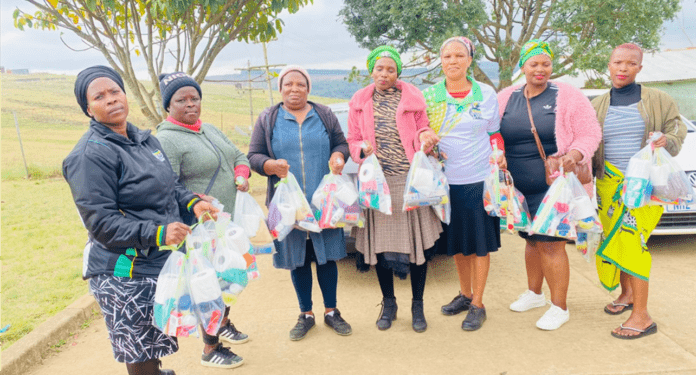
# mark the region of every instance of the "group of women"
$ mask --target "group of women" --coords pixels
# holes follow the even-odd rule
[[[501,248],[499,219],[486,214],[482,204],[483,184],[491,162],[508,169],[534,214],[547,190],[544,164],[531,129],[534,125],[546,155],[558,155],[565,168],[588,167],[593,157],[607,166],[597,173],[602,219],[618,221],[605,209],[625,170],[625,155],[617,151],[617,140],[639,149],[653,130],[668,134],[655,144],[676,155],[685,135],[678,122],[667,121],[636,105],[642,98],[623,86],[636,85],[624,71],[628,65],[635,81],[634,48],[624,45],[614,51],[610,65],[613,87],[603,132],[592,104],[574,87],[549,81],[553,71],[553,53],[547,43],[536,39],[523,45],[519,62],[527,83],[497,92],[491,87],[475,80],[469,73],[475,52],[474,44],[464,36],[447,39],[439,50],[445,79],[422,92],[400,78],[403,63],[394,47],[380,46],[368,54],[367,65],[373,83],[355,93],[349,104],[348,135],[344,136],[336,117],[328,107],[307,100],[312,87],[309,73],[300,66],[287,66],[277,77],[282,102],[263,111],[255,124],[247,157],[216,128],[200,121],[202,94],[200,86],[183,72],[161,75],[160,88],[167,119],[158,126],[157,138],[127,122],[128,108],[122,78],[110,68],[97,66],[79,73],[74,92],[83,112],[91,119],[90,128],[64,162],[64,173],[89,236],[84,273],[105,317],[116,361],[126,363],[129,374],[174,374],[172,370],[159,370],[160,358],[177,351],[177,339],[165,335],[152,325],[152,308],[157,277],[169,253],[157,248],[182,242],[190,231],[185,218],[218,212],[211,202],[214,196],[233,214],[235,191],[248,191],[250,169],[268,178],[266,204],[273,198],[276,183],[291,171],[308,201],[326,173],[340,174],[349,156],[358,163],[374,153],[392,192],[392,215],[366,209],[364,228],[353,228],[357,248],[366,263],[375,267],[383,302],[376,324],[379,330],[389,330],[398,313],[393,276],[411,277],[413,331],[427,330],[423,302],[428,260],[433,256],[438,238],[455,262],[461,288],[455,298],[441,309],[446,316],[468,311],[461,328],[468,331],[479,330],[487,318],[483,295],[490,266],[490,253]],[[326,229],[317,233],[294,229],[284,240],[275,242],[274,267],[290,270],[301,313],[289,339],[302,340],[315,324],[312,301],[312,262],[316,262],[316,272],[324,302],[324,323],[339,335],[351,335],[352,329],[337,308],[337,261],[346,256],[343,229]],[[553,331],[569,320],[566,298],[569,281],[569,268],[564,239],[520,232],[526,241],[525,260],[529,289],[509,306],[512,311],[525,311],[548,304],[541,290],[545,278],[551,292],[551,306],[536,324],[539,328]],[[403,192],[413,155],[420,149],[441,156],[450,187],[451,221],[444,225],[428,206],[402,213]],[[615,278],[606,284],[616,288],[620,272],[621,297],[604,309],[611,315],[634,309],[628,321],[611,334],[621,338],[636,338],[657,330],[647,312],[647,278],[614,261]],[[244,361],[219,342],[242,343],[249,339],[228,320],[229,307],[218,335],[204,335],[202,365],[225,368],[240,366]],[[634,121],[647,111],[650,121],[636,127],[630,144],[616,130],[623,105],[633,105]],[[621,246],[635,245],[624,235]],[[506,153],[492,154],[493,145]],[[639,229],[651,230],[649,222]],[[615,64],[615,54],[623,59]]]

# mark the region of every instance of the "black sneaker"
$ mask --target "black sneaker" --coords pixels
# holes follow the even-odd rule
[[[306,335],[309,330],[315,326],[315,319],[313,315],[309,315],[301,313],[296,324],[290,332],[290,339],[293,341],[297,341],[303,339]]]
[[[462,329],[466,331],[474,331],[480,329],[486,319],[486,311],[484,307],[480,308],[474,305],[471,305],[468,313],[465,319],[462,323]]]
[[[230,344],[241,344],[249,341],[249,337],[235,328],[234,323],[233,325],[229,320],[227,324],[221,327],[218,333],[220,339]]]
[[[229,349],[223,346],[222,343],[218,343],[214,350],[207,354],[202,354],[201,365],[209,367],[229,369],[237,367],[242,365],[244,361],[243,358],[230,351]]]
[[[442,314],[450,316],[458,314],[464,311],[468,310],[472,300],[465,296],[460,293],[452,300],[449,304],[442,306],[441,310]]]
[[[352,329],[350,325],[342,318],[338,309],[334,309],[332,315],[324,315],[324,324],[332,328],[336,333],[340,335],[345,336],[351,335]]]

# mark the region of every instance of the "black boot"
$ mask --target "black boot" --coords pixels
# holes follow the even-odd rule
[[[419,333],[424,332],[427,328],[427,323],[424,315],[423,306],[423,300],[412,300],[412,326],[414,330]]]
[[[392,320],[396,320],[398,307],[396,303],[396,298],[383,298],[382,305],[382,309],[380,313],[380,316],[376,324],[379,330],[386,330],[390,328]]]

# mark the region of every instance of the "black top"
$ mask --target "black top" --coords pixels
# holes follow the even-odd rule
[[[532,208],[532,195],[540,193],[539,202],[548,189],[545,179],[544,163],[539,153],[531,127],[525,98],[523,94],[524,86],[513,92],[506,106],[500,125],[501,133],[505,143],[506,156],[509,170],[514,180],[515,187],[527,197],[530,207],[531,215],[534,215],[536,208]],[[557,152],[557,148],[555,136],[556,102],[558,87],[549,82],[546,89],[541,94],[529,99],[535,125],[546,155],[551,155]]]
[[[619,89],[612,87],[610,94],[610,106],[626,106],[634,104],[641,100],[641,86],[634,82]]]

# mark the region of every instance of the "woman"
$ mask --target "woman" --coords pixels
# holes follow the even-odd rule
[[[451,223],[443,226],[448,255],[454,256],[460,283],[460,293],[448,304],[442,307],[442,314],[453,315],[469,309],[466,319],[462,323],[462,330],[473,331],[479,329],[486,319],[486,312],[482,299],[490,264],[490,253],[497,251],[500,246],[499,218],[488,216],[483,205],[483,182],[488,173],[492,142],[502,151],[503,146],[499,131],[498,103],[495,90],[490,86],[479,83],[466,74],[473,60],[474,45],[467,37],[454,37],[445,41],[439,49],[445,80],[424,90],[431,126],[440,136],[439,150],[447,156],[444,171],[450,185],[451,209]],[[505,169],[504,157],[500,156],[499,164]]]
[[[656,147],[664,147],[673,157],[679,153],[686,135],[686,127],[681,120],[677,106],[673,99],[663,92],[636,84],[635,80],[642,67],[643,52],[636,44],[627,43],[616,47],[610,57],[608,67],[612,84],[610,92],[596,98],[592,102],[600,122],[604,138],[593,159],[597,180],[597,190],[600,219],[603,223],[605,239],[597,253],[597,267],[602,285],[610,291],[621,285],[621,295],[603,309],[607,313],[615,316],[632,309],[628,320],[612,331],[612,336],[622,339],[636,339],[657,332],[657,327],[647,311],[648,293],[651,258],[647,244],[650,235],[660,220],[663,210],[662,206],[646,206],[634,209],[627,209],[620,198],[620,190],[624,183],[624,177],[630,158],[647,144],[647,140],[657,131],[664,133],[652,144]]]
[[[290,172],[295,176],[308,202],[324,176],[330,172],[340,174],[348,154],[348,147],[338,120],[328,107],[307,100],[311,89],[311,79],[306,70],[299,66],[289,65],[280,72],[278,82],[283,101],[264,110],[259,116],[252,133],[248,156],[252,169],[261,175],[268,177],[267,206],[274,195],[276,183]],[[303,339],[316,322],[312,308],[312,284],[311,261],[315,260],[317,276],[325,305],[324,323],[340,335],[351,335],[352,328],[342,317],[336,306],[336,295],[338,272],[336,262],[346,256],[345,241],[342,229],[325,229],[319,233],[310,232],[294,229],[283,241],[275,241],[277,253],[273,257],[274,267],[289,270],[298,299],[301,313],[296,324],[290,332],[290,339],[294,341]]]
[[[85,252],[86,268],[82,277],[90,281],[90,288],[99,304],[109,332],[115,359],[119,362],[125,362],[129,374],[175,374],[170,370],[159,370],[161,363],[159,358],[176,352],[178,347],[176,338],[165,335],[153,325],[153,307],[157,278],[170,253],[157,247],[181,243],[190,231],[189,227],[181,222],[180,209],[199,216],[209,211],[216,217],[217,209],[197,197],[177,181],[178,177],[171,169],[159,141],[147,131],[143,131],[126,121],[129,110],[122,79],[114,69],[95,65],[80,72],[75,83],[75,95],[82,110],[91,120],[89,129],[63,162],[63,174],[70,186],[76,206],[89,235],[89,241]]]
[[[372,51],[367,57],[367,66],[374,83],[356,92],[349,103],[348,140],[352,159],[359,164],[374,151],[384,172],[392,197],[393,215],[386,215],[374,210],[367,210],[365,227],[354,229],[357,250],[363,254],[366,263],[375,266],[383,298],[381,312],[376,324],[379,330],[390,329],[392,321],[396,319],[397,305],[394,293],[393,272],[403,277],[410,272],[412,291],[412,327],[417,332],[424,332],[427,326],[423,310],[423,297],[427,268],[426,258],[431,255],[433,246],[442,230],[440,222],[430,207],[423,207],[407,212],[402,212],[403,194],[407,175],[414,153],[421,148],[421,142],[428,151],[438,140],[436,135],[428,126],[424,97],[416,87],[398,79],[402,66],[399,54],[393,47],[381,46]]]
[[[171,74],[160,74],[160,89],[163,100],[163,108],[170,114],[157,128],[157,136],[179,180],[189,189],[200,194],[216,197],[228,213],[234,214],[234,207],[237,190],[248,191],[249,164],[245,155],[217,128],[200,120],[202,93],[200,86],[194,79],[182,72],[176,72]],[[225,317],[216,336],[207,335],[202,329],[204,345],[201,364],[208,367],[233,368],[243,364],[243,359],[220,344],[219,339],[231,344],[240,344],[248,341],[248,336],[237,330],[227,317],[230,309],[228,305],[225,311]]]
[[[515,187],[526,197],[530,214],[534,215],[548,189],[545,179],[545,169],[531,129],[528,101],[531,108],[531,114],[546,155],[558,155],[566,171],[578,165],[587,166],[601,139],[601,132],[593,108],[581,91],[567,84],[548,81],[553,72],[553,53],[548,44],[540,40],[531,40],[524,45],[520,53],[519,65],[525,76],[526,84],[509,87],[500,92],[498,96],[501,119],[501,132],[506,145],[506,153],[508,168],[514,180]],[[520,236],[526,240],[525,261],[529,288],[509,308],[514,311],[521,312],[546,305],[546,299],[541,289],[545,277],[551,292],[551,307],[536,323],[537,327],[544,330],[555,330],[569,320],[566,298],[569,282],[569,263],[565,248],[566,239],[520,232]],[[592,183],[584,186],[592,197]]]

